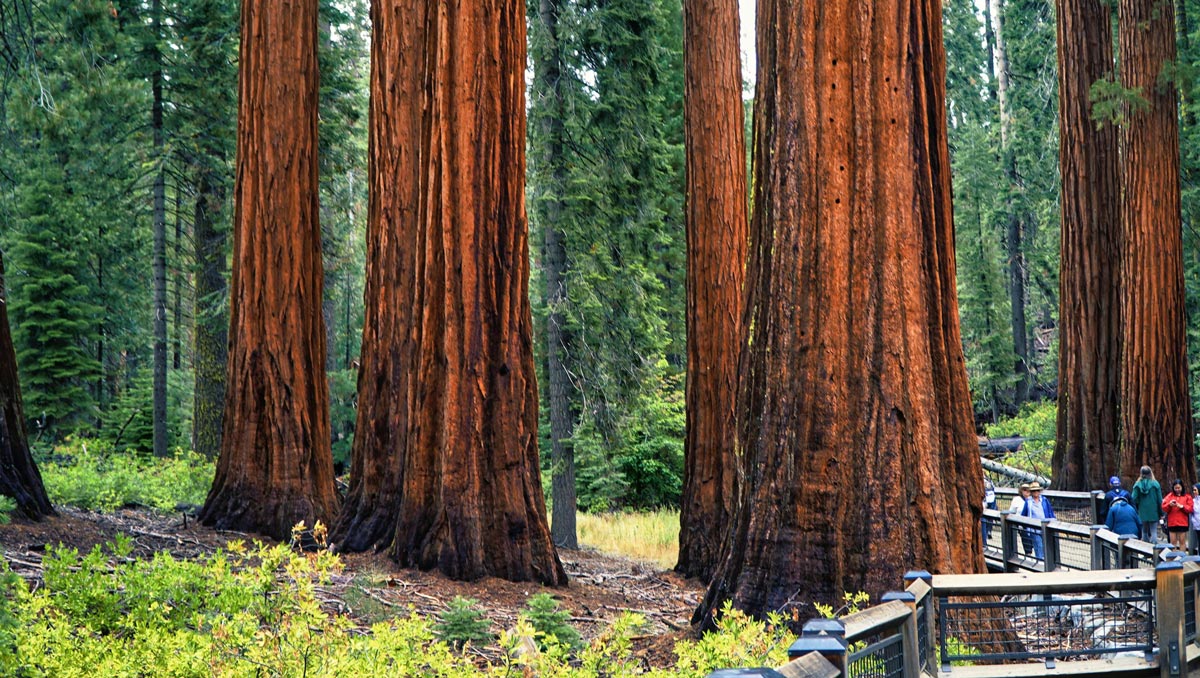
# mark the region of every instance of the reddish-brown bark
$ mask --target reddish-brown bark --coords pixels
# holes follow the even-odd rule
[[[35,520],[54,513],[38,470],[29,450],[19,385],[15,351],[7,315],[7,298],[5,289],[3,257],[0,253],[0,495],[14,499],[21,514]]]
[[[467,4],[445,0],[377,0],[373,4],[367,290],[357,430],[352,454],[351,489],[334,537],[346,550],[387,546],[401,565],[438,569],[454,578],[473,579],[488,576],[562,584],[567,580],[550,538],[540,480],[537,444],[537,392],[532,359],[531,317],[528,296],[528,247],[523,184],[525,165],[525,10],[517,0],[481,0]]]
[[[205,524],[287,538],[294,523],[329,522],[336,518],[339,502],[334,485],[325,365],[325,335],[321,310],[323,276],[318,208],[317,140],[317,1],[275,2],[248,0],[242,3],[233,263],[230,309],[230,341],[223,438],[214,483],[200,517]]]
[[[1174,4],[1165,0],[1120,0],[1118,31],[1123,86],[1137,90],[1150,103],[1146,111],[1131,110],[1124,132],[1124,200],[1121,213],[1123,246],[1121,405],[1121,471],[1127,477],[1135,476],[1140,465],[1148,465],[1163,479],[1181,478],[1189,484],[1194,478],[1193,428],[1187,374],[1177,109],[1175,86],[1161,78],[1163,66],[1175,62]]]
[[[978,526],[982,482],[958,322],[940,1],[919,0],[866,4],[850,0],[767,0],[759,4],[755,153],[755,196],[748,268],[749,336],[739,369],[739,395],[747,473],[734,510],[731,549],[717,572],[698,613],[706,623],[725,598],[756,615],[792,604],[834,600],[845,591],[865,590],[875,595],[896,587],[905,569],[917,567],[936,572],[971,572],[983,568]]]
[[[1119,271],[1121,267],[1118,132],[1113,124],[1098,125],[1092,118],[1089,94],[1093,83],[1112,74],[1114,68],[1110,7],[1102,0],[1057,0],[1060,132],[1060,165],[1062,185],[1058,422],[1052,469],[1056,489],[1085,490],[1105,487],[1108,475],[1118,472],[1120,342],[1121,334]]]
[[[736,414],[737,360],[743,337],[742,311],[748,231],[745,156],[744,110],[742,106],[738,8],[736,0],[688,0],[684,3],[685,77],[685,134],[687,165],[687,421],[678,572],[708,580],[718,565],[733,499],[737,435]]]

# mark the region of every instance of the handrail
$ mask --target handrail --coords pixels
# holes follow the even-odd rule
[[[1047,595],[1062,593],[1092,593],[1153,588],[1156,578],[1155,571],[1148,569],[1127,569],[1075,572],[1029,572],[997,574],[956,574],[934,575],[932,588],[941,596],[980,596],[1018,594]]]
[[[862,640],[882,632],[894,629],[903,623],[911,614],[910,608],[902,602],[892,601],[873,606],[842,618],[845,628],[845,637],[847,644]]]

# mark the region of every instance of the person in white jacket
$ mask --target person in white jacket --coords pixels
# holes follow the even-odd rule
[[[1023,483],[1019,485],[1019,493],[1012,500],[1009,509],[1009,514],[1021,515],[1024,510],[1026,500],[1030,497],[1030,487],[1029,483]],[[1022,529],[1018,531],[1021,539],[1022,552],[1027,555],[1033,553],[1033,540],[1026,530]]]

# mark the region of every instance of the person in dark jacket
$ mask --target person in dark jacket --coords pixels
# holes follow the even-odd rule
[[[1117,497],[1124,497],[1128,502],[1130,495],[1129,491],[1123,488],[1121,480],[1118,476],[1112,476],[1109,480],[1109,488],[1104,496],[1104,500],[1101,509],[1101,513],[1099,517],[1099,522],[1103,524],[1107,524],[1107,510],[1113,503]],[[1136,535],[1139,534],[1140,531],[1132,534]]]
[[[1118,496],[1109,507],[1105,524],[1107,529],[1119,535],[1136,536],[1140,534],[1141,524],[1137,512],[1128,502],[1124,496]]]
[[[1157,529],[1158,521],[1163,516],[1162,506],[1163,498],[1161,486],[1155,479],[1150,466],[1141,466],[1140,477],[1133,487],[1129,502],[1139,514],[1139,519],[1142,523],[1141,539],[1150,543],[1157,543],[1158,538]]]

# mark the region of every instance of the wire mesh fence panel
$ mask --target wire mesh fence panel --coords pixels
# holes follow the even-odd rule
[[[939,657],[943,666],[958,661],[990,663],[1027,659],[1075,660],[1132,651],[1150,653],[1154,648],[1153,592],[1126,592],[1119,598],[1089,594],[1067,595],[1008,600],[968,601],[939,598]]]
[[[932,598],[927,595],[924,600],[917,608],[917,631],[919,659],[919,663],[923,672],[932,672],[929,665],[930,627],[928,623],[929,608]]]
[[[1124,550],[1125,562],[1122,567],[1126,569],[1147,568],[1155,568],[1156,562],[1153,553],[1147,553],[1128,547]]]
[[[999,516],[985,514],[982,518],[981,523],[983,542],[986,557],[998,560],[1003,559],[1003,544],[1002,521]]]
[[[1190,643],[1194,641],[1196,637],[1196,616],[1195,593],[1195,581],[1185,584],[1184,593],[1184,600],[1185,618],[1184,622],[1185,632],[1185,640]]]
[[[1013,555],[1018,559],[1018,563],[1023,569],[1041,570],[1044,563],[1044,555],[1042,555],[1042,549],[1040,529],[1016,523],[1011,521],[1006,524],[1013,547]]]
[[[857,649],[852,646],[847,662],[847,674],[849,678],[900,678],[903,674],[903,640],[901,635],[897,633],[868,644],[855,642],[854,646],[863,646]]]
[[[1063,569],[1084,571],[1091,569],[1091,556],[1092,552],[1090,536],[1082,535],[1076,533],[1053,530],[1051,534],[1055,544],[1058,566]]]
[[[1100,563],[1101,569],[1108,570],[1117,569],[1121,569],[1120,554],[1118,545],[1105,541],[1100,541]]]

